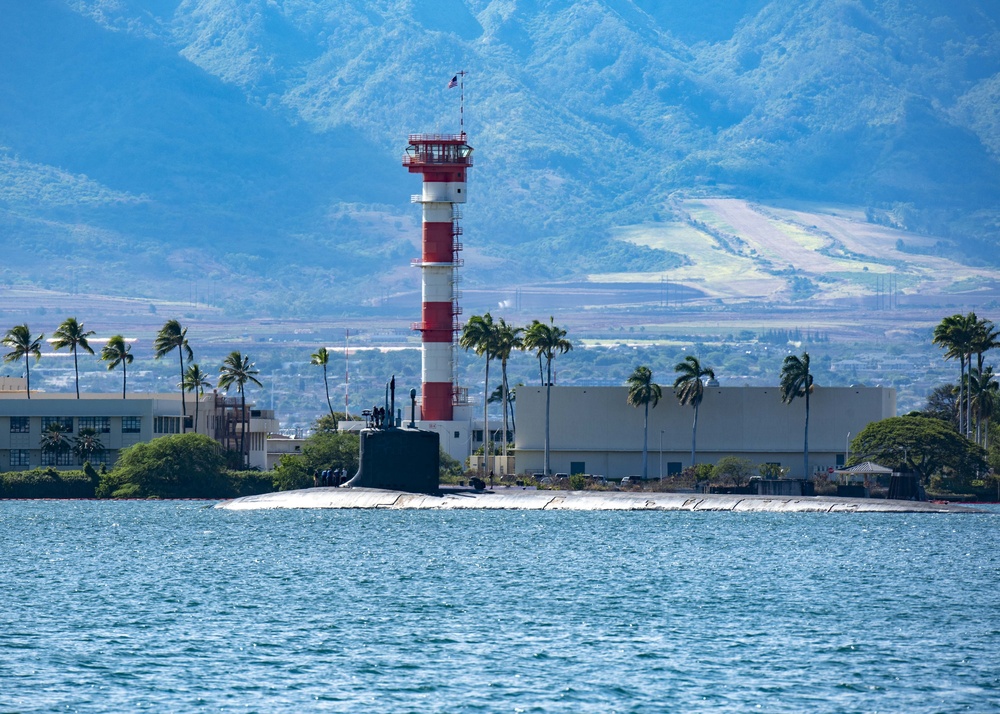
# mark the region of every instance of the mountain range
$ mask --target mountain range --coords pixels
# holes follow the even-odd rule
[[[5,246],[0,285],[162,299],[189,296],[193,281],[201,284],[199,299],[231,312],[302,316],[350,311],[389,293],[415,291],[420,276],[408,264],[418,253],[420,210],[408,202],[420,184],[400,166],[408,133],[468,131],[476,156],[465,213],[466,281],[471,286],[575,280],[608,272],[665,275],[690,261],[683,242],[658,246],[619,239],[627,227],[689,220],[684,203],[699,197],[731,197],[762,203],[796,200],[857,206],[871,221],[936,237],[938,250],[967,263],[995,266],[1000,223],[1000,4],[964,0],[715,0],[700,3],[656,0],[0,0],[0,235]],[[466,70],[463,88],[446,88],[457,70]]]

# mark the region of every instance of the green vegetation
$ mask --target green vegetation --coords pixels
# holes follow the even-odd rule
[[[358,434],[339,432],[317,432],[307,439],[303,446],[300,454],[283,455],[273,474],[273,482],[276,490],[284,491],[311,487],[314,483],[314,472],[327,469],[344,468],[351,477],[357,472],[360,444]]]
[[[181,434],[159,437],[147,443],[139,443],[122,450],[115,467],[101,478],[96,495],[103,498],[217,498],[229,496],[230,490],[223,473],[224,463],[218,443],[206,436],[198,434]]]
[[[738,488],[746,485],[755,473],[755,468],[752,462],[747,458],[732,456],[724,456],[718,460],[712,471],[712,481],[728,481]]]
[[[473,350],[477,356],[485,357],[484,398],[483,396],[484,435],[490,435],[488,416],[489,376],[490,361],[496,357],[495,351],[498,345],[498,325],[494,323],[491,313],[487,312],[483,316],[473,315],[464,326],[459,339],[459,346],[468,351]],[[483,464],[483,475],[489,470],[490,459],[489,438],[484,438],[485,450]]]
[[[847,465],[854,465],[869,460],[899,471],[917,473],[925,484],[932,485],[932,479],[953,491],[967,485],[986,470],[986,454],[982,448],[964,437],[942,420],[923,416],[904,416],[885,419],[868,425],[851,441],[851,457]]]
[[[74,471],[70,470],[60,471],[53,468],[38,468],[31,470],[0,473],[0,498],[18,498],[23,499],[46,498],[60,499],[71,498],[94,498],[98,475],[87,462],[82,470]]]

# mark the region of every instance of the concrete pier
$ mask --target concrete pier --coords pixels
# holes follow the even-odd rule
[[[846,498],[820,496],[806,497],[676,493],[574,491],[499,489],[492,491],[457,491],[434,495],[365,488],[312,488],[244,497],[219,503],[214,507],[231,510],[288,509],[324,508],[329,509],[497,509],[520,510],[631,510],[769,512],[880,513],[976,513],[976,509],[960,505],[894,500]]]

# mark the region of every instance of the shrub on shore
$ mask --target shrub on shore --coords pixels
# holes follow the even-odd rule
[[[62,499],[85,498],[95,498],[96,480],[84,470],[60,471],[49,467],[29,470],[0,473],[0,498],[36,499],[41,498]]]

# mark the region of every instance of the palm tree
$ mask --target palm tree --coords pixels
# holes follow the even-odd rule
[[[196,396],[194,422],[195,433],[198,433],[199,407],[201,398],[204,394],[204,388],[212,388],[213,386],[209,380],[207,374],[202,371],[197,363],[192,363],[185,372],[184,379],[180,386],[186,391],[194,391]]]
[[[704,394],[704,385],[703,378],[715,379],[714,371],[710,368],[702,367],[698,358],[692,355],[687,355],[683,362],[676,364],[674,370],[678,375],[673,384],[674,392],[682,406],[692,405],[694,409],[694,416],[692,430],[691,465],[695,467],[696,451],[696,438],[699,410]]]
[[[7,363],[14,362],[23,358],[25,362],[26,387],[27,399],[31,398],[30,385],[30,366],[28,356],[34,356],[36,362],[41,358],[40,344],[44,338],[44,334],[33,337],[27,323],[10,328],[6,333],[2,341],[5,346],[10,347],[11,351],[3,356],[3,361]]]
[[[122,398],[126,399],[127,371],[127,365],[132,363],[133,357],[130,353],[130,345],[127,343],[122,335],[115,335],[110,338],[102,350],[100,359],[108,363],[107,370],[112,370],[120,364],[123,370],[123,387]]]
[[[174,349],[178,350],[180,369],[180,383],[184,382],[184,358],[185,352],[189,360],[193,360],[193,352],[189,345],[186,335],[187,329],[182,327],[177,320],[171,319],[166,322],[157,334],[154,343],[155,358],[160,359]],[[182,422],[182,432],[186,432],[186,405],[183,387],[181,391],[182,401],[182,414],[184,418]]]
[[[984,374],[984,354],[988,351],[1000,346],[1000,333],[996,330],[993,322],[985,318],[980,319],[971,311],[966,318],[971,320],[972,326],[972,332],[969,347],[970,352],[969,359],[969,368],[970,376],[972,369],[971,354],[975,353],[977,357],[977,374]],[[980,429],[979,416],[977,419],[976,424],[977,442]],[[973,409],[971,403],[968,408]]]
[[[644,406],[644,432],[642,462],[642,477],[644,481],[648,479],[648,416],[650,405],[655,408],[663,394],[660,385],[652,381],[652,374],[650,369],[644,365],[636,368],[628,380],[628,392],[627,403],[635,407]]]
[[[46,428],[41,437],[40,442],[41,451],[45,454],[57,455],[65,452],[69,446],[60,424],[56,422],[52,422]]]
[[[1000,398],[1000,384],[996,380],[992,366],[987,366],[983,370],[973,369],[968,376],[968,386],[969,400],[976,423],[975,441],[987,449],[988,444],[984,443],[988,435],[989,423],[996,412]]]
[[[523,341],[520,335],[524,328],[512,326],[500,317],[496,327],[496,343],[495,348],[496,358],[500,359],[502,376],[501,385],[501,402],[503,413],[503,432],[502,445],[505,469],[508,446],[508,407],[512,407],[507,372],[507,363],[514,349],[521,349]]]
[[[549,476],[550,470],[550,394],[552,382],[552,361],[556,354],[564,354],[572,349],[572,343],[566,339],[566,331],[554,325],[554,319],[550,316],[550,323],[546,324],[536,320],[528,327],[522,342],[522,349],[536,351],[540,364],[544,355],[547,371],[547,379],[545,379],[546,399],[544,449],[544,473]]]
[[[484,461],[483,473],[486,473],[490,452],[490,434],[488,421],[489,371],[490,361],[496,357],[495,351],[497,346],[497,327],[494,323],[491,314],[488,312],[481,316],[472,316],[463,328],[458,344],[467,351],[472,350],[479,356],[485,356],[484,411]]]
[[[311,364],[314,365],[322,366],[323,370],[323,376],[326,394],[326,398],[331,416],[333,416],[334,412],[331,401],[329,389],[327,368],[329,359],[329,354],[326,346],[321,346],[316,353],[311,355]]]
[[[81,463],[92,460],[93,455],[103,453],[104,447],[96,430],[92,428],[86,427],[80,429],[78,435],[74,438],[73,451],[79,458]]]
[[[241,429],[239,449],[242,461],[245,465],[246,456],[245,447],[245,436],[247,420],[245,398],[245,386],[248,381],[262,387],[261,382],[254,376],[259,374],[259,370],[254,369],[254,364],[238,351],[232,351],[224,360],[220,370],[219,386],[228,392],[230,387],[235,384],[241,399]]]
[[[973,312],[966,315],[956,314],[945,318],[935,327],[932,342],[946,350],[945,359],[959,358],[960,362],[959,403],[959,432],[966,436],[969,429],[967,415],[965,390],[966,378],[966,357],[971,367],[972,344],[974,340],[977,320]]]
[[[813,388],[813,377],[809,372],[810,360],[809,355],[806,351],[801,358],[794,355],[785,356],[781,369],[780,390],[782,403],[791,404],[796,397],[805,397],[804,463],[804,478],[809,478],[808,441],[809,411],[809,398]]]
[[[76,398],[80,399],[80,365],[77,359],[77,351],[82,350],[90,354],[94,354],[94,350],[87,341],[88,337],[94,337],[94,330],[83,330],[83,322],[77,322],[76,317],[67,317],[51,336],[55,338],[52,342],[52,349],[59,350],[66,346],[73,354],[73,372],[76,376]]]

